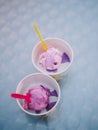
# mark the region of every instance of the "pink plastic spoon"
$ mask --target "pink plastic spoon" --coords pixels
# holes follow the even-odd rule
[[[27,100],[25,101],[29,103],[31,102],[30,95],[28,92],[26,95],[19,94],[13,93],[12,92],[11,97],[16,98],[23,99]]]

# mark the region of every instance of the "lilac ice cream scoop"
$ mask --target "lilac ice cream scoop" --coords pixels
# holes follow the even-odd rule
[[[29,103],[28,104],[28,109],[34,110],[37,111],[43,110],[45,108],[47,108],[45,107],[49,104],[49,100],[50,92],[49,90],[44,88],[45,87],[37,86],[33,87],[35,86],[32,87],[32,88],[28,90],[28,92],[30,95],[31,102]]]
[[[60,65],[62,61],[62,56],[61,52],[57,49],[52,47],[53,48],[48,48],[47,51],[42,53],[39,58],[39,62],[42,67],[49,71],[53,70],[57,70]]]
[[[23,99],[22,107],[26,110],[32,110],[36,112],[34,113],[42,113],[40,112],[44,110],[45,111],[46,111],[50,110],[56,103],[58,99],[58,94],[56,90],[55,89],[51,89],[51,91],[49,88],[45,87],[42,85],[38,85],[36,86],[32,86],[27,92],[30,96],[30,103],[29,103],[24,100]]]

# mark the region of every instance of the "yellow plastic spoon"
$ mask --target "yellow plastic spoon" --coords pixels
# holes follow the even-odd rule
[[[42,37],[36,24],[34,22],[34,28],[42,44],[44,51],[47,51],[47,46]]]

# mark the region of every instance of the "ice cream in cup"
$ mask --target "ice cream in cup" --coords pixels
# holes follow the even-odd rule
[[[41,43],[42,42],[40,42],[33,47],[32,54],[32,62],[35,68],[40,72],[44,74],[45,74],[49,75],[53,77],[57,80],[59,80],[63,78],[67,73],[73,61],[73,52],[72,48],[70,44],[64,40],[59,38],[48,38],[44,39],[44,41],[45,42],[47,46],[47,50],[45,52]]]
[[[50,76],[40,73],[36,73],[28,75],[21,80],[18,85],[16,91],[16,93],[12,93],[11,96],[17,98],[17,102],[20,108],[26,113],[30,115],[37,116],[43,116],[47,115],[53,111],[55,109],[59,102],[60,98],[60,88],[58,84],[55,79]]]

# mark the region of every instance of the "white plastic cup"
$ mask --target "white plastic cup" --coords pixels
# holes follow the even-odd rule
[[[16,99],[19,106],[24,112],[30,115],[35,116],[44,116],[48,115],[52,112],[53,112],[57,105],[58,105],[60,98],[60,88],[56,80],[50,76],[40,73],[36,73],[28,75],[21,80],[18,85],[16,91],[16,93],[24,94],[25,95],[28,90],[32,87],[38,85],[48,86],[46,87],[49,88],[51,90],[56,90],[56,91],[58,95],[59,96],[55,98],[57,98],[56,103],[49,111],[44,110],[40,113],[36,113],[35,111],[31,110],[25,110],[22,105],[22,99]]]
[[[70,68],[73,61],[73,50],[69,43],[64,40],[57,38],[46,38],[48,39],[44,39],[44,40],[47,45],[47,47],[53,47],[59,49],[60,52],[64,53],[64,52],[69,56],[70,60],[70,62],[66,62],[61,64],[60,67],[59,67],[57,72],[49,72],[43,68],[41,66],[39,63],[39,56],[42,55],[40,54],[44,52],[43,47],[40,41],[38,44],[36,44],[32,51],[32,62],[35,68],[40,72],[44,74],[50,75],[51,76],[57,80],[59,80],[63,78],[67,73],[69,69]]]

